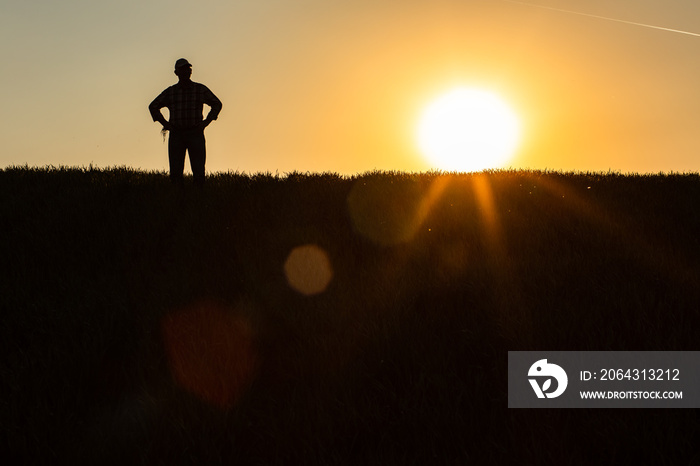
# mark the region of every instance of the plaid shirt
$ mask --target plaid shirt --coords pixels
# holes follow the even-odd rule
[[[154,121],[157,121],[158,117],[163,115],[160,112],[163,107],[169,108],[170,117],[169,121],[172,126],[178,129],[192,128],[203,121],[203,103],[211,107],[208,118],[216,120],[222,108],[222,103],[206,86],[199,83],[190,82],[186,84],[179,83],[169,87],[153,100],[149,106],[149,110]]]

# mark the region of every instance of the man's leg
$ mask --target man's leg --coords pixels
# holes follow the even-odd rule
[[[183,177],[185,158],[186,144],[182,133],[177,131],[171,131],[170,133],[168,146],[169,152],[170,178],[173,183],[182,187],[184,181]]]
[[[188,139],[188,149],[191,167],[193,174],[194,184],[200,187],[204,185],[205,177],[206,147],[205,139],[203,130],[201,131],[194,131]]]

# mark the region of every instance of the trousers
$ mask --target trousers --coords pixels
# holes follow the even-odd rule
[[[205,177],[206,145],[203,129],[194,129],[178,130],[174,129],[170,131],[168,146],[170,171],[170,178],[176,184],[182,184],[186,152],[189,154],[191,168],[193,175],[194,183],[200,186],[204,184]]]

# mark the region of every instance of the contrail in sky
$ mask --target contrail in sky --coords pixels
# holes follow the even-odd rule
[[[614,18],[602,16],[564,9],[557,8],[519,1],[513,0],[502,0],[511,3],[540,8],[560,12],[572,14],[620,23],[644,27],[693,36],[700,37],[700,34],[687,31],[668,28],[647,24],[635,22]]]

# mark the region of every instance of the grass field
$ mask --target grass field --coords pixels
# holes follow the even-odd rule
[[[700,178],[697,174],[645,175],[502,171],[474,175],[375,173],[346,177],[330,174],[219,174],[209,177],[205,190],[172,188],[165,174],[122,169],[19,168],[0,170],[1,284],[2,299],[0,416],[3,442],[0,450],[28,463],[125,464],[598,464],[641,462],[648,464],[697,464],[700,417],[696,410],[508,410],[507,405],[507,352],[515,350],[698,350],[700,313]]]

